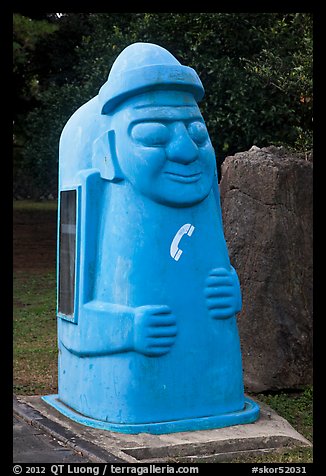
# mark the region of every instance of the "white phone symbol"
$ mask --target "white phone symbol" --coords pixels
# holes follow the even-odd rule
[[[176,261],[178,261],[179,260],[182,253],[182,250],[178,248],[178,246],[183,236],[186,234],[190,237],[192,234],[195,228],[193,225],[189,224],[184,224],[177,232],[171,244],[170,249],[170,254],[172,258]]]

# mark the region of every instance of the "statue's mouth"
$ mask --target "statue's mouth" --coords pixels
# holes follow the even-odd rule
[[[196,182],[200,179],[201,175],[201,172],[197,173],[187,174],[181,174],[173,172],[165,172],[169,179],[173,181],[184,183],[192,183]]]

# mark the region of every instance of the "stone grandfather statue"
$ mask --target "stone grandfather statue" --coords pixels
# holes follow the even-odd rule
[[[241,308],[241,295],[238,277],[230,263],[223,233],[214,150],[197,103],[205,95],[202,84],[194,69],[182,65],[165,48],[149,43],[135,43],[123,50],[114,63],[107,81],[96,96],[76,111],[66,124],[60,140],[59,175],[60,202],[58,252],[58,304],[59,394],[43,398],[73,420],[93,427],[128,433],[163,433],[214,428],[251,422],[258,418],[259,406],[244,396],[240,345],[236,317]]]

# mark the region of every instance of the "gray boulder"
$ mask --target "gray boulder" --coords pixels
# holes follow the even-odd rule
[[[222,177],[220,185],[224,230],[231,261],[238,273],[242,289],[243,307],[238,319],[242,350],[245,384],[248,391],[256,392],[281,389],[296,389],[312,382],[312,288],[313,284],[312,267],[312,177],[313,168],[312,156],[294,156],[282,148],[272,147],[260,149],[254,146],[247,152],[238,153],[231,157],[227,157],[222,165]]]

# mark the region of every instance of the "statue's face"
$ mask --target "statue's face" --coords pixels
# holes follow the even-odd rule
[[[213,182],[215,166],[215,154],[202,116],[196,102],[190,93],[170,91],[156,91],[133,97],[121,105],[112,118],[112,128],[115,132],[116,138],[116,151],[119,165],[124,176],[133,186],[140,193],[159,203],[175,207],[190,206],[202,201],[209,193]]]

